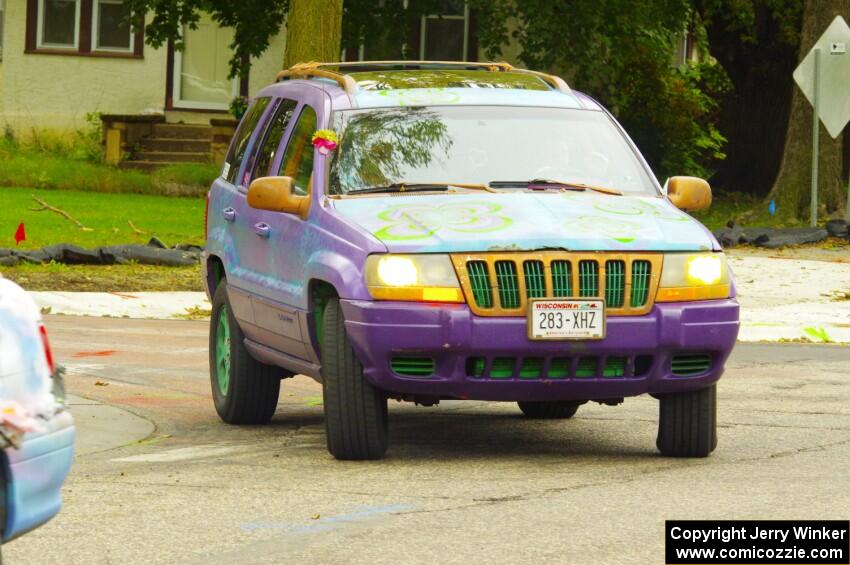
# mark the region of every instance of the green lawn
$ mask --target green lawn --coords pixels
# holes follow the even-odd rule
[[[95,142],[79,140],[75,143],[62,139],[49,143],[42,141],[38,146],[34,142],[23,144],[0,138],[0,187],[8,186],[45,189],[76,190],[91,192],[174,195],[202,195],[218,175],[220,167],[214,164],[198,163],[186,163],[170,165],[151,173],[123,169],[100,162],[100,136],[98,128]]]
[[[200,198],[187,198],[132,194],[121,194],[0,187],[0,247],[15,247],[14,234],[19,223],[25,223],[27,238],[19,247],[24,250],[59,243],[71,243],[86,247],[130,243],[146,243],[153,234],[169,245],[180,243],[203,244],[204,200]],[[59,214],[49,211],[36,212],[30,209],[38,206],[31,196],[33,195],[67,212],[93,231],[83,231]],[[131,222],[145,234],[136,234],[127,221]]]
[[[770,216],[768,209],[768,204],[764,200],[746,194],[736,193],[715,193],[713,203],[709,209],[691,214],[711,230],[717,230],[726,226],[729,221],[733,221],[744,227],[802,227],[808,225],[799,220],[780,215]],[[826,219],[822,217],[821,224],[825,223]]]

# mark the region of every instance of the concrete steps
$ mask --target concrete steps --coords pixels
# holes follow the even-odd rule
[[[123,161],[119,164],[120,168],[151,172],[163,167],[176,164],[197,163],[209,163],[212,159],[212,127],[205,125],[173,124],[163,123],[153,125],[152,135],[139,140],[137,149],[129,160]]]
[[[185,165],[186,161],[180,162],[150,161],[129,160],[118,163],[118,167],[122,169],[137,170],[147,172],[153,172],[159,169],[172,165]]]
[[[140,161],[163,162],[167,162],[171,163],[178,162],[207,163],[210,161],[210,156],[209,151],[205,152],[161,151],[139,151],[134,154],[134,160]]]
[[[159,138],[149,137],[141,140],[140,145],[146,151],[184,153],[209,152],[211,145],[211,140],[186,139],[176,138]]]

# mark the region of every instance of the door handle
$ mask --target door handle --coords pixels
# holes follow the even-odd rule
[[[227,207],[222,210],[222,215],[226,222],[233,222],[236,217],[236,213],[235,209],[231,207]]]
[[[270,234],[271,228],[266,222],[260,222],[254,225],[255,233],[260,237],[264,238],[268,238]]]

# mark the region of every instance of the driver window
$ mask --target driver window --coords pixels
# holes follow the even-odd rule
[[[317,120],[315,110],[305,104],[291,135],[277,175],[293,177],[294,181],[294,193],[301,195],[307,195],[313,168],[314,150],[312,144],[312,137],[316,130]]]

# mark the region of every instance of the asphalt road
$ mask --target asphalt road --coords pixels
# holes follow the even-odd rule
[[[448,401],[433,409],[393,403],[390,409],[392,445],[385,461],[341,464],[325,452],[320,386],[303,377],[284,381],[278,411],[270,426],[232,428],[219,421],[211,405],[207,367],[207,323],[48,316],[47,322],[56,356],[70,368],[68,383],[74,402],[80,435],[77,458],[65,489],[65,507],[54,521],[2,548],[7,563],[503,563],[663,563],[664,519],[848,519],[850,510],[850,348],[790,344],[738,346],[719,388],[719,448],[705,460],[671,460],[655,452],[657,402],[649,398],[632,399],[617,407],[584,405],[574,419],[562,422],[525,421],[514,404]]]

